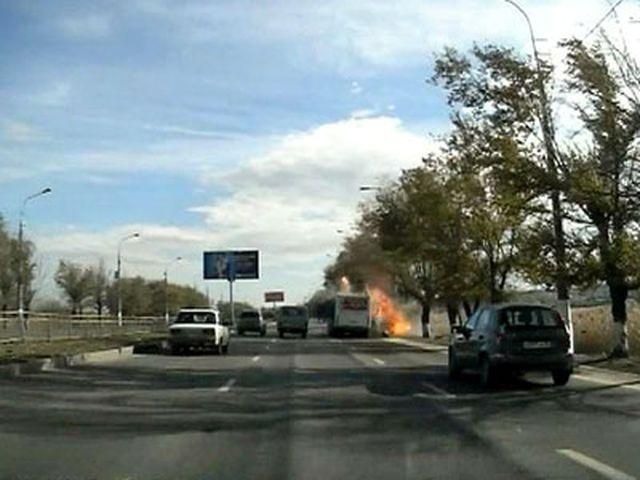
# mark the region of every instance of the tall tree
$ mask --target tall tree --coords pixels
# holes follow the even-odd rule
[[[12,263],[11,259],[12,255],[12,245],[11,238],[7,230],[5,221],[1,215],[0,218],[0,300],[1,310],[6,311],[12,301],[11,295],[15,282],[14,273],[12,269]]]
[[[10,264],[11,272],[11,276],[16,283],[16,288],[14,288],[14,292],[16,299],[15,306],[19,306],[19,293],[16,279],[21,278],[23,289],[23,306],[27,310],[35,294],[35,289],[33,283],[38,270],[38,266],[34,259],[35,255],[35,245],[27,239],[23,239],[21,243],[18,238],[11,238],[11,245]]]
[[[626,303],[630,290],[640,288],[640,172],[640,105],[638,83],[630,86],[627,78],[629,63],[622,65],[607,58],[601,45],[588,46],[578,40],[566,41],[568,74],[567,89],[583,100],[574,105],[590,138],[573,146],[568,156],[570,162],[567,185],[568,200],[575,206],[576,222],[583,225],[584,245],[592,248],[586,251],[594,278],[605,282],[610,292],[612,317],[619,332],[613,355],[628,356],[628,343],[626,329],[627,316]]]
[[[103,259],[100,259],[98,265],[89,269],[91,280],[90,279],[91,289],[91,295],[94,307],[98,315],[102,316],[106,303],[107,290],[109,286],[109,278],[107,274]]]
[[[55,276],[55,280],[57,284],[63,291],[71,307],[71,314],[82,313],[82,306],[85,299],[91,295],[92,279],[92,275],[91,270],[69,261],[60,260],[58,268]]]
[[[470,168],[473,173],[489,174],[493,185],[499,187],[503,198],[510,196],[522,207],[528,206],[530,212],[545,215],[552,226],[552,235],[544,238],[550,242],[553,269],[550,273],[559,299],[568,301],[569,285],[566,240],[560,203],[561,181],[563,163],[557,153],[554,128],[551,121],[549,95],[552,69],[536,56],[534,64],[516,54],[512,49],[494,45],[479,46],[475,45],[466,57],[450,47],[437,57],[433,81],[445,88],[452,111],[451,117],[454,129],[448,140],[448,149],[455,154],[453,167],[464,170]]]

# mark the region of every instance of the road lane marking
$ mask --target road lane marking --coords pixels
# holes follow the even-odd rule
[[[456,398],[456,394],[452,394],[447,391],[436,386],[431,383],[427,382],[422,382],[421,385],[426,388],[444,397],[449,398]]]
[[[557,452],[584,466],[594,471],[611,480],[637,480],[637,478],[627,474],[608,465],[577,451],[570,449],[556,449]]]
[[[235,378],[231,378],[222,386],[217,389],[218,392],[229,392],[232,386],[236,383],[236,379]]]
[[[277,341],[277,339],[275,338],[273,338],[269,341],[272,343],[276,343]]]
[[[378,358],[375,358],[375,356],[372,360],[379,365],[385,365],[386,363],[386,362]]]
[[[396,344],[408,346],[419,349],[429,352],[434,353],[447,353],[447,348],[446,346],[430,343],[425,343],[411,340],[403,338],[392,337],[390,338],[384,338],[383,341]]]
[[[260,360],[260,356],[258,355],[257,355],[253,357],[252,360],[254,362],[258,362]]]

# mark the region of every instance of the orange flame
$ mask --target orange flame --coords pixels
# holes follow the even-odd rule
[[[389,334],[395,336],[407,334],[411,330],[411,325],[406,316],[388,295],[382,290],[376,287],[367,287],[371,302],[371,310],[373,317],[382,319],[384,325]]]

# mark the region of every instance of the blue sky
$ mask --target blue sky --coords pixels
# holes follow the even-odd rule
[[[165,262],[179,254],[186,259],[174,268],[174,280],[203,287],[200,262],[202,249],[259,248],[262,252],[262,280],[238,286],[238,297],[259,303],[262,291],[282,287],[291,301],[300,301],[321,284],[323,267],[342,241],[336,230],[350,228],[363,197],[356,187],[394,177],[403,169],[420,163],[421,156],[435,146],[430,135],[447,129],[447,112],[442,93],[424,82],[431,72],[432,55],[446,44],[466,49],[473,41],[503,42],[527,52],[527,37],[521,17],[503,1],[293,1],[185,1],[138,0],[124,1],[0,1],[0,209],[14,227],[21,199],[47,185],[55,192],[28,205],[27,230],[36,243],[43,266],[43,295],[55,295],[51,277],[59,257],[82,262],[112,261],[118,239],[136,229],[142,233],[141,240],[126,245],[127,273],[159,278]],[[524,1],[539,36],[546,37],[549,53],[558,39],[571,34],[584,34],[608,8],[607,1]],[[619,9],[622,23],[637,13],[637,3]],[[216,298],[227,290],[224,284],[209,285]]]

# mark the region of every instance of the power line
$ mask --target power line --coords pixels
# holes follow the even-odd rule
[[[600,26],[615,10],[624,0],[618,0],[606,13],[594,26],[583,38],[582,41],[586,40],[593,32],[597,30]]]

